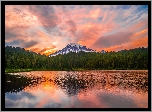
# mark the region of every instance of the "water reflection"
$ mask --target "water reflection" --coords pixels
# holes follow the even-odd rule
[[[15,92],[16,93],[20,91],[25,88],[25,87],[30,85],[32,80],[28,78],[21,76],[21,77],[18,75],[5,74],[5,93],[8,92],[12,92],[10,93]]]
[[[67,74],[63,76],[64,77],[59,76],[55,78],[55,84],[59,85],[63,90],[65,90],[66,93],[70,96],[77,95],[81,88],[82,90],[86,88],[87,88],[85,80],[81,79],[78,79],[76,75],[74,74],[76,73],[68,72]]]
[[[70,71],[69,72],[65,71],[38,71],[28,72],[9,74],[5,74],[5,91],[6,93],[5,98],[5,102],[6,107],[10,107],[10,105],[7,101],[15,103],[17,99],[19,95],[24,96],[28,95],[33,97],[32,98],[26,97],[27,99],[21,100],[22,104],[16,103],[16,106],[12,106],[15,107],[20,108],[26,105],[26,108],[30,107],[41,108],[51,108],[55,107],[59,108],[70,107],[76,107],[85,108],[90,107],[95,108],[93,107],[106,108],[126,108],[124,107],[133,108],[148,107],[148,71],[109,71]],[[16,96],[13,94],[16,93]],[[28,98],[28,102],[26,102],[27,100]]]
[[[84,71],[85,72],[67,72],[64,76],[60,76],[56,77],[55,82],[56,84],[60,85],[61,88],[66,90],[67,92],[67,94],[74,95],[76,95],[82,88],[82,90],[91,89],[98,89],[105,88],[104,86],[112,88],[112,86],[116,86],[119,87],[136,92],[141,92],[139,91],[146,92],[148,91],[148,76],[146,72],[141,71],[135,72],[137,71],[132,72],[128,71],[106,71],[102,72],[98,71],[92,71],[92,73]]]

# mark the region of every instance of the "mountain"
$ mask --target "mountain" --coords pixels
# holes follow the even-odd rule
[[[96,52],[96,51],[86,47],[87,46],[83,46],[79,44],[75,43],[71,43],[69,44],[64,48],[61,50],[57,51],[49,56],[52,56],[50,57],[55,56],[61,54],[66,54],[70,52],[76,52],[77,53],[81,51],[88,52]]]

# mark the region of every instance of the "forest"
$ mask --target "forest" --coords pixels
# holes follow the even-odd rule
[[[51,57],[30,51],[23,48],[18,47],[6,46],[5,49],[5,71],[19,70],[22,69],[28,70],[115,70],[147,70],[148,68],[148,46],[147,48],[141,47],[143,48],[138,48],[127,50],[123,50],[116,52],[112,51],[112,52],[101,53],[91,52],[85,52],[81,51],[78,53],[71,52],[67,54],[54,56],[55,57]]]

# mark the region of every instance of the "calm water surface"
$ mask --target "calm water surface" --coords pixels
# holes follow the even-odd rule
[[[5,87],[5,107],[8,108],[148,108],[148,70],[119,70],[121,71],[115,70],[107,70],[103,71],[99,70],[97,71],[37,71],[17,73],[11,73],[10,75],[6,74]]]

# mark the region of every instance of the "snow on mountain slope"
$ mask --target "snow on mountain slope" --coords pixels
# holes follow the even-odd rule
[[[77,53],[81,51],[88,52],[95,52],[95,50],[90,49],[85,47],[87,46],[83,46],[76,43],[71,43],[69,44],[64,48],[63,49],[56,52],[50,55],[51,57],[54,56],[61,54],[66,54],[70,52],[76,52]]]

